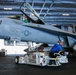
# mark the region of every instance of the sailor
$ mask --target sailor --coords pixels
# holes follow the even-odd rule
[[[54,58],[58,55],[56,54],[60,52],[63,51],[62,49],[63,41],[64,40],[59,40],[58,43],[53,46],[50,51],[49,56]]]
[[[28,23],[29,22],[26,16],[25,16],[23,21],[26,23]]]

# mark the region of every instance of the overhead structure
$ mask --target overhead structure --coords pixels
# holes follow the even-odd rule
[[[39,12],[39,16],[43,19],[44,22],[49,24],[52,25],[76,25],[76,0],[0,0],[0,17],[8,16],[17,15],[21,15],[23,14],[19,11],[21,10],[19,9],[23,2],[25,1],[29,3],[31,4],[29,5],[33,5],[32,6],[37,12],[38,14]],[[28,13],[30,12],[26,10],[26,13]]]

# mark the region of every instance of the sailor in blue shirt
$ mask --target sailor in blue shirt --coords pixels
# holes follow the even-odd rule
[[[63,40],[61,40],[51,48],[49,55],[51,57],[56,57],[55,54],[56,53],[58,53],[63,50],[62,49]]]

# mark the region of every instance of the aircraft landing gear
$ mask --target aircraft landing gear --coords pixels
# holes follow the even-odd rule
[[[18,64],[19,64],[19,56],[16,56],[15,59],[15,63]]]

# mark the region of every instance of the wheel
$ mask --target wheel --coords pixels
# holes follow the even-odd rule
[[[74,51],[76,51],[76,45],[73,46]]]
[[[40,66],[42,66],[42,63],[40,63]]]
[[[19,64],[19,56],[16,56],[15,59],[15,63],[18,64]]]

